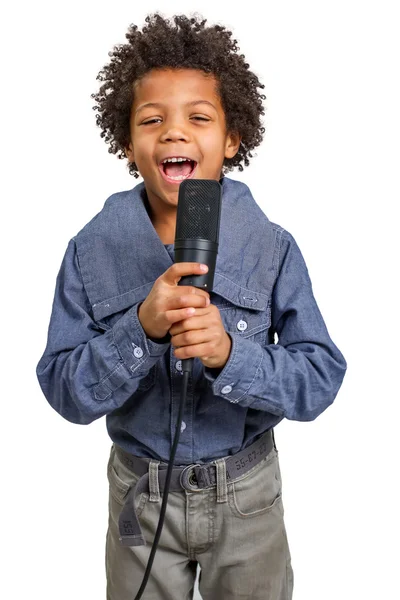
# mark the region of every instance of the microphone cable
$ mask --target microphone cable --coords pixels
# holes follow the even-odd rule
[[[177,448],[179,441],[183,417],[184,407],[186,403],[186,399],[189,377],[192,371],[193,362],[193,358],[182,360],[182,372],[183,380],[182,384],[178,416],[175,434],[170,456],[163,496],[159,520],[151,551],[144,576],[139,590],[134,600],[140,600],[147,584],[148,580],[163,527],[168,498],[173,466]]]

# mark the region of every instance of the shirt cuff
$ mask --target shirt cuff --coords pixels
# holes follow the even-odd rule
[[[149,339],[143,329],[137,314],[139,302],[128,310],[125,314],[113,327],[114,342],[122,359],[130,372],[136,376],[147,373],[149,370],[169,348],[170,342],[157,343]]]
[[[230,333],[232,341],[231,353],[227,362],[222,370],[218,375],[215,369],[211,369],[206,367],[204,373],[205,377],[210,383],[214,394],[223,398],[232,403],[239,403],[243,400],[247,400],[252,385],[256,377],[263,358],[263,348],[257,343]],[[246,406],[250,403],[247,401]]]

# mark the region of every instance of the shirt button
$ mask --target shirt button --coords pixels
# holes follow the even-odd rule
[[[176,371],[177,369],[180,373],[182,370],[182,361],[180,360],[178,360],[175,365]]]
[[[232,386],[228,385],[227,385],[223,387],[221,391],[222,394],[227,394],[231,392],[232,390]]]
[[[245,331],[247,329],[248,325],[246,321],[242,320],[240,320],[237,324],[237,329],[240,331]]]
[[[182,420],[181,427],[181,434],[186,428],[186,423],[183,421]]]
[[[137,358],[141,358],[143,355],[143,350],[139,347],[135,347],[134,350],[134,356]]]

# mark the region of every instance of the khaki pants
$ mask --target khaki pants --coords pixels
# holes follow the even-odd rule
[[[200,565],[199,590],[203,600],[291,600],[293,591],[293,570],[284,521],[284,511],[282,501],[282,483],[277,449],[273,448],[267,457],[252,469],[233,482],[225,484],[225,489],[217,491],[215,487],[193,492],[170,492],[163,528],[148,582],[142,600],[192,600],[197,566]],[[133,600],[141,584],[159,519],[162,495],[143,493],[137,497],[135,505],[147,546],[125,547],[119,543],[118,519],[128,490],[139,479],[118,459],[113,444],[108,465],[109,494],[109,522],[106,545],[107,600]]]

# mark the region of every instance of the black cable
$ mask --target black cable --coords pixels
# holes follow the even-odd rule
[[[192,369],[193,359],[187,359],[182,361],[183,367],[183,379],[178,416],[175,434],[167,471],[166,480],[163,494],[163,498],[158,525],[144,576],[139,590],[134,600],[140,600],[147,584],[163,526],[169,492],[170,483],[174,461],[179,440],[184,408],[186,401],[187,388],[190,374]]]

